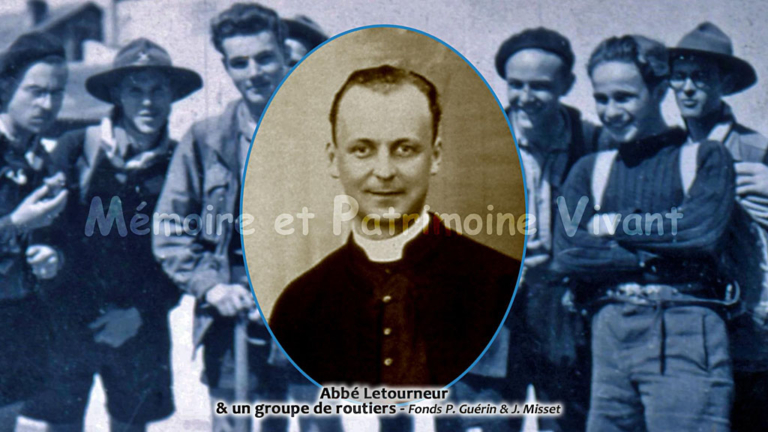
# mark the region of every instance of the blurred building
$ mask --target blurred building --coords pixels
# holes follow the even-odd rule
[[[28,0],[26,10],[0,15],[0,47],[5,50],[19,35],[33,31],[45,32],[56,36],[64,46],[70,71],[70,76],[65,96],[64,104],[57,123],[50,132],[53,137],[64,131],[85,126],[96,122],[109,112],[109,106],[93,98],[86,92],[84,84],[87,77],[106,68],[109,62],[104,59],[86,59],[89,44],[104,42],[104,13],[101,7],[92,2],[85,2],[52,7],[44,0]],[[98,52],[104,50],[92,50]]]
[[[103,12],[101,8],[92,2],[65,5],[51,9],[45,0],[28,0],[26,11],[6,14],[0,17],[0,47],[5,48],[21,34],[31,31],[37,31],[49,33],[59,38],[65,48],[68,61],[83,61],[82,47],[85,40],[103,41]]]

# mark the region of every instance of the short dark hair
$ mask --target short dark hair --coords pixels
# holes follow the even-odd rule
[[[587,67],[588,73],[591,77],[596,67],[603,63],[611,61],[620,61],[634,64],[638,69],[645,83],[649,89],[654,89],[669,78],[670,71],[667,50],[663,44],[647,37],[635,35],[626,35],[619,37],[611,37],[601,42],[591,55]]]
[[[512,36],[502,43],[496,55],[495,64],[497,72],[501,77],[506,79],[506,73],[505,69],[507,60],[516,53],[525,49],[540,49],[556,55],[562,59],[564,68],[563,71],[566,75],[571,73],[575,59],[569,40],[561,34],[553,30],[542,27],[527,29]]]
[[[345,93],[353,86],[359,86],[383,93],[387,93],[393,89],[408,84],[413,85],[427,97],[432,118],[433,143],[436,138],[441,116],[441,109],[438,98],[438,92],[433,83],[423,76],[415,72],[389,65],[382,65],[376,67],[357,70],[352,73],[334,96],[329,118],[332,130],[332,137],[335,144],[336,136],[336,127],[339,105]]]
[[[217,51],[226,56],[222,45],[223,39],[238,35],[250,35],[265,31],[273,32],[277,43],[285,51],[285,38],[288,30],[275,11],[256,3],[235,3],[229,8],[211,20],[211,33],[212,41]]]

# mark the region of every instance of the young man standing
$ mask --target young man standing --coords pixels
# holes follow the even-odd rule
[[[90,77],[85,85],[91,95],[114,106],[112,116],[102,120],[101,124],[66,134],[58,140],[53,156],[67,176],[72,195],[57,239],[65,257],[65,274],[45,294],[47,306],[51,312],[55,337],[52,344],[47,389],[28,403],[24,410],[25,417],[47,423],[50,432],[77,432],[82,430],[89,396],[95,374],[99,374],[106,391],[111,431],[144,432],[147,423],[168,417],[174,410],[170,356],[171,343],[167,312],[178,302],[179,292],[152,257],[149,214],[157,201],[176,142],[168,138],[168,120],[172,104],[202,87],[202,78],[193,71],[172,66],[168,52],[147,39],[137,39],[119,51],[110,70]]]
[[[592,390],[587,431],[615,431],[728,430],[733,385],[727,335],[723,319],[718,313],[730,292],[719,276],[717,263],[734,202],[732,161],[724,147],[708,140],[689,150],[682,147],[687,135],[682,130],[668,128],[663,119],[660,106],[668,87],[669,70],[666,49],[658,42],[639,36],[625,36],[605,39],[591,55],[588,67],[599,117],[616,148],[585,157],[574,165],[563,189],[555,240],[554,269],[582,282],[580,296],[591,299],[595,313],[592,320]]]
[[[568,287],[553,277],[549,268],[552,256],[553,222],[555,218],[555,200],[572,165],[581,157],[594,151],[595,126],[581,119],[580,111],[559,102],[570,91],[575,79],[573,72],[574,56],[569,40],[555,31],[539,27],[513,35],[502,44],[496,56],[496,68],[499,75],[506,80],[509,105],[507,112],[520,152],[526,178],[528,209],[535,224],[528,240],[523,279],[505,327],[489,350],[473,369],[457,384],[455,392],[461,400],[472,401],[479,397],[486,398],[491,387],[497,399],[524,400],[526,383],[533,383],[538,401],[564,403],[565,415],[559,418],[538,418],[539,426],[556,430],[576,430],[585,424],[589,398],[589,353],[582,334],[581,318],[567,311],[562,302]],[[465,429],[474,425],[473,419],[463,419]]]
[[[32,33],[18,38],[3,54],[0,69],[0,179],[0,328],[0,344],[3,348],[0,360],[0,431],[12,431],[22,402],[41,389],[45,381],[41,366],[46,363],[49,326],[46,313],[36,291],[37,284],[56,277],[62,262],[60,254],[49,245],[34,243],[37,230],[52,224],[65,207],[68,195],[61,178],[44,180],[45,176],[52,174],[50,160],[41,142],[41,136],[54,122],[62,105],[64,91],[68,76],[64,49],[56,39],[46,34]]]
[[[247,154],[259,119],[269,99],[288,70],[284,25],[275,11],[255,3],[236,3],[213,19],[211,27],[213,45],[221,53],[223,66],[241,95],[240,99],[229,104],[223,114],[194,124],[175,152],[156,211],[160,230],[153,235],[154,253],[166,272],[179,287],[197,298],[194,331],[195,344],[204,346],[204,379],[211,397],[214,432],[231,430],[235,419],[215,414],[215,401],[233,401],[235,397],[235,352],[233,337],[237,319],[249,312],[248,337],[268,342],[261,345],[249,344],[248,355],[250,397],[277,401],[286,400],[289,382],[307,382],[293,367],[276,367],[269,364],[271,337],[257,313],[246,275],[240,236],[240,195]],[[281,430],[288,426],[285,417],[269,417],[261,421],[263,430]],[[200,223],[192,227],[186,222],[192,217]]]
[[[757,83],[756,73],[750,64],[734,55],[730,38],[712,23],[704,22],[683,37],[677,46],[670,50],[670,65],[672,70],[670,85],[674,91],[680,112],[687,125],[689,143],[711,140],[721,143],[729,152],[735,162],[736,180],[736,206],[729,245],[729,257],[742,290],[742,297],[746,313],[731,322],[731,353],[734,364],[735,398],[732,419],[733,429],[739,431],[751,430],[751,424],[768,424],[768,413],[765,409],[768,399],[768,342],[765,336],[765,320],[768,315],[768,274],[764,269],[768,261],[768,216],[768,138],[737,122],[729,105],[722,98],[743,91]]]

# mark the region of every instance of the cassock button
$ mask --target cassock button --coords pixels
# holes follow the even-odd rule
[[[393,362],[392,358],[386,358],[384,361],[384,365],[387,366],[391,366]]]
[[[385,295],[382,299],[383,303],[387,303],[391,302],[392,298],[390,295]]]
[[[389,275],[393,272],[392,271],[391,269],[385,269],[385,273]]]
[[[384,328],[383,330],[383,334],[386,336],[390,335],[392,333],[392,329],[390,328]]]

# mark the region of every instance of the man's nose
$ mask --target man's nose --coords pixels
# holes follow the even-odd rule
[[[685,93],[685,94],[690,96],[696,92],[696,87],[691,77],[686,77],[682,89]]]
[[[39,98],[38,97],[38,101],[37,105],[41,108],[49,111],[52,110],[53,106],[53,96],[50,92],[46,92],[46,93]]]
[[[253,59],[249,59],[248,64],[247,72],[249,77],[252,78],[258,75],[260,71],[260,67],[257,62]]]
[[[374,170],[373,172],[376,177],[382,180],[389,180],[393,178],[395,174],[396,170],[391,157],[387,151],[382,151],[377,156],[375,160]]]
[[[530,103],[533,99],[531,92],[530,86],[526,85],[520,89],[519,94],[519,100],[521,104]]]
[[[622,114],[622,110],[615,101],[611,100],[606,104],[604,115],[608,119],[614,119],[620,117]]]

